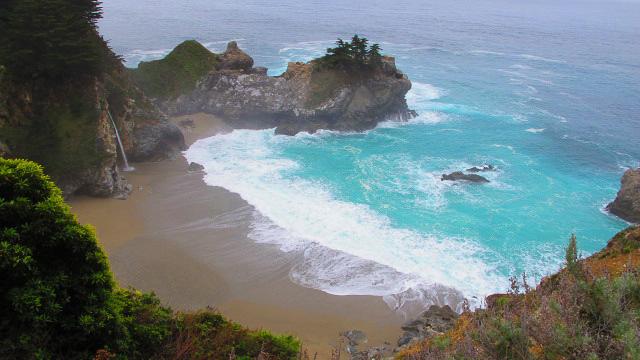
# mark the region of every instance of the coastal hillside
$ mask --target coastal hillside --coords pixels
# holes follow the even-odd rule
[[[381,55],[378,44],[368,45],[368,40],[355,35],[350,43],[339,40],[335,48],[330,48],[325,56],[306,63],[289,63],[286,72],[277,76],[269,76],[265,67],[253,67],[254,60],[238,47],[237,43],[231,41],[223,54],[213,54],[195,41],[188,41],[181,44],[164,59],[140,64],[138,68],[133,70],[134,78],[146,93],[157,95],[156,103],[170,114],[181,115],[203,112],[223,117],[235,128],[262,129],[276,127],[276,134],[294,135],[301,131],[314,132],[320,129],[348,131],[358,131],[370,129],[383,120],[406,120],[416,115],[407,105],[405,96],[411,87],[411,81],[395,66],[395,58]]]
[[[194,89],[198,80],[205,76],[208,72],[216,69],[219,64],[219,57],[194,40],[189,40],[180,44],[163,59],[147,62],[141,62],[137,68],[129,70],[132,75],[132,79],[142,88],[147,96],[163,101],[173,99]]]
[[[124,165],[125,156],[134,161],[164,158],[183,148],[184,142],[182,135],[131,81],[119,57],[115,55],[97,32],[96,23],[101,16],[100,2],[84,0],[81,5],[66,1],[51,2],[31,1],[9,1],[2,4],[2,29],[9,29],[0,39],[0,140],[3,156],[26,158],[42,163],[46,171],[62,189],[65,196],[76,192],[99,196],[126,196],[130,190],[117,164]]]
[[[425,326],[434,329],[424,341],[414,343],[398,354],[398,359],[637,359],[640,355],[640,342],[637,335],[640,330],[640,277],[638,270],[640,263],[640,227],[631,227],[615,235],[602,250],[584,259],[580,259],[575,236],[571,240],[566,251],[566,266],[558,272],[547,277],[534,289],[527,281],[526,275],[512,279],[509,293],[491,295],[486,300],[486,308],[472,312],[467,310],[450,325],[451,329],[439,334],[434,328],[437,321]]]

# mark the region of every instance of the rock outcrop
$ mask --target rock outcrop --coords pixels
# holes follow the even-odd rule
[[[333,358],[339,358],[338,354],[347,355],[347,358],[353,360],[362,360],[390,358],[393,354],[393,348],[390,343],[385,342],[384,344],[377,346],[368,346],[368,339],[365,333],[359,330],[348,330],[339,334],[344,341],[344,352],[335,350]]]
[[[204,170],[204,166],[200,164],[195,162],[191,162],[188,167],[188,171],[191,172],[199,172]]]
[[[640,168],[636,169],[630,169],[625,172],[621,180],[621,187],[614,201],[607,205],[607,210],[613,214],[627,221],[634,223],[640,223]]]
[[[428,310],[424,312],[416,319],[408,322],[402,326],[403,333],[398,342],[398,347],[403,348],[420,342],[425,339],[440,335],[447,331],[453,327],[459,315],[447,305],[441,307],[433,304]]]
[[[221,55],[220,60],[219,69],[228,70],[239,70],[250,71],[253,66],[254,62],[250,56],[240,49],[235,41],[230,41],[227,45],[226,51]]]
[[[466,174],[460,171],[456,171],[449,174],[442,174],[441,179],[443,181],[466,181],[474,183],[488,183],[489,180],[482,176],[475,174]]]
[[[468,172],[474,172],[472,173],[481,172],[491,171],[495,170],[495,167],[493,165],[489,164],[487,165],[483,165],[479,167],[475,166],[474,166],[465,170]]]
[[[301,131],[314,132],[319,129],[351,131],[371,129],[380,121],[389,119],[406,120],[416,115],[407,107],[405,96],[411,87],[411,81],[396,67],[394,58],[384,56],[379,66],[353,71],[323,68],[313,61],[308,63],[289,63],[286,72],[279,76],[268,76],[265,68],[252,68],[253,60],[232,42],[221,56],[219,67],[200,80],[195,90],[165,104],[167,111],[172,114],[179,115],[203,112],[224,117],[233,127],[250,128],[266,128],[275,127],[278,134],[293,135]]]

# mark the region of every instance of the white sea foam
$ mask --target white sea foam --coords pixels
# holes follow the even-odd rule
[[[480,50],[472,50],[468,52],[472,54],[483,55],[489,55],[504,56],[505,54],[501,52],[486,50],[478,49]]]
[[[420,112],[417,116],[405,121],[389,120],[381,122],[377,126],[377,128],[395,128],[407,125],[416,124],[435,124],[440,123],[447,120],[448,118],[445,114],[437,112],[432,112],[429,111],[425,112]]]
[[[301,284],[337,294],[367,294],[388,296],[387,300],[394,300],[393,296],[413,289],[427,297],[437,296],[431,291],[440,287],[459,289],[465,296],[480,298],[499,289],[505,281],[492,265],[482,260],[487,254],[486,250],[468,239],[449,237],[437,234],[426,234],[394,226],[390,219],[365,205],[339,199],[328,185],[294,176],[301,165],[279,154],[281,147],[289,141],[305,141],[304,137],[277,137],[272,130],[236,130],[231,133],[198,141],[185,152],[186,159],[203,164],[206,172],[204,179],[208,185],[224,187],[239,194],[257,209],[263,217],[255,222],[251,236],[260,241],[275,243],[287,251],[297,250],[306,252],[305,262],[292,270],[291,278]]]
[[[145,61],[149,61],[161,59],[171,52],[171,49],[162,49],[148,50],[136,49],[124,55],[124,59],[127,66],[137,66],[140,62]]]
[[[407,103],[410,108],[418,105],[423,102],[435,100],[439,98],[443,95],[443,90],[437,87],[430,84],[417,82],[413,82],[411,90],[407,93],[406,97]]]
[[[535,133],[540,133],[544,131],[546,129],[544,128],[529,128],[525,130],[526,132]]]
[[[423,109],[427,107],[429,103],[443,96],[445,92],[441,89],[428,83],[413,82],[412,87],[406,96],[407,104],[410,109],[418,110],[418,116],[415,117],[406,121],[396,121],[392,119],[379,123],[377,128],[393,128],[410,124],[434,124],[439,123],[447,119],[446,115],[440,112],[430,111],[424,111]]]
[[[519,54],[518,56],[525,59],[535,61],[547,62],[552,63],[566,63],[566,61],[547,58],[539,56],[528,54]]]

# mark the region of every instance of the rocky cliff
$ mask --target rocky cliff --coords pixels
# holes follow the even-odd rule
[[[621,187],[614,201],[607,205],[607,210],[625,220],[634,223],[640,223],[640,168],[636,169],[630,169],[625,172],[621,180]]]
[[[181,133],[143,94],[131,81],[119,60],[113,56],[113,63],[108,72],[99,77],[78,79],[53,86],[49,84],[34,84],[27,86],[0,79],[0,140],[3,156],[27,158],[43,164],[47,172],[67,195],[79,192],[95,196],[126,196],[130,189],[118,167],[119,155],[113,124],[108,116],[110,111],[121,136],[126,153],[131,160],[138,161],[152,160],[170,156],[184,147],[184,140]]]
[[[302,131],[314,132],[319,129],[326,129],[347,131],[372,129],[380,121],[389,119],[406,120],[416,114],[407,107],[405,96],[411,87],[411,83],[405,74],[398,70],[393,57],[383,57],[381,63],[374,67],[352,71],[322,68],[314,61],[307,63],[289,63],[287,70],[281,76],[268,76],[266,68],[253,67],[253,59],[239,48],[235,42],[230,42],[225,53],[219,56],[219,64],[201,80],[193,91],[164,103],[165,109],[171,114],[184,114],[204,112],[224,117],[232,126],[247,128],[263,128],[276,127],[276,133],[292,135]]]
[[[464,311],[455,321],[442,321],[445,317],[437,318],[435,323],[442,326],[434,331],[424,332],[424,337],[411,326],[403,341],[414,342],[396,355],[397,359],[589,359],[633,359],[640,343],[638,319],[640,279],[640,227],[630,227],[613,236],[604,249],[586,258],[579,258],[575,237],[571,240],[565,254],[566,265],[556,273],[544,278],[536,288],[528,284],[525,274],[519,279],[513,276],[508,293],[494,294],[486,298],[486,308],[470,311]],[[449,320],[454,316],[445,316]]]

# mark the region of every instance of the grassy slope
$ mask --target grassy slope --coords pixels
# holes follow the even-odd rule
[[[544,279],[535,290],[514,283],[510,293],[492,296],[486,309],[463,313],[451,331],[416,345],[399,354],[400,359],[612,359],[640,359],[639,323],[640,314],[640,227],[631,227],[617,234],[602,251],[566,267],[557,273]]]
[[[169,54],[164,59],[147,62],[141,62],[137,69],[131,70],[134,80],[148,96],[164,99],[170,99],[178,96],[191,90],[195,87],[197,81],[210,71],[213,70],[218,62],[218,56],[207,49],[195,40],[189,40],[180,44]]]

